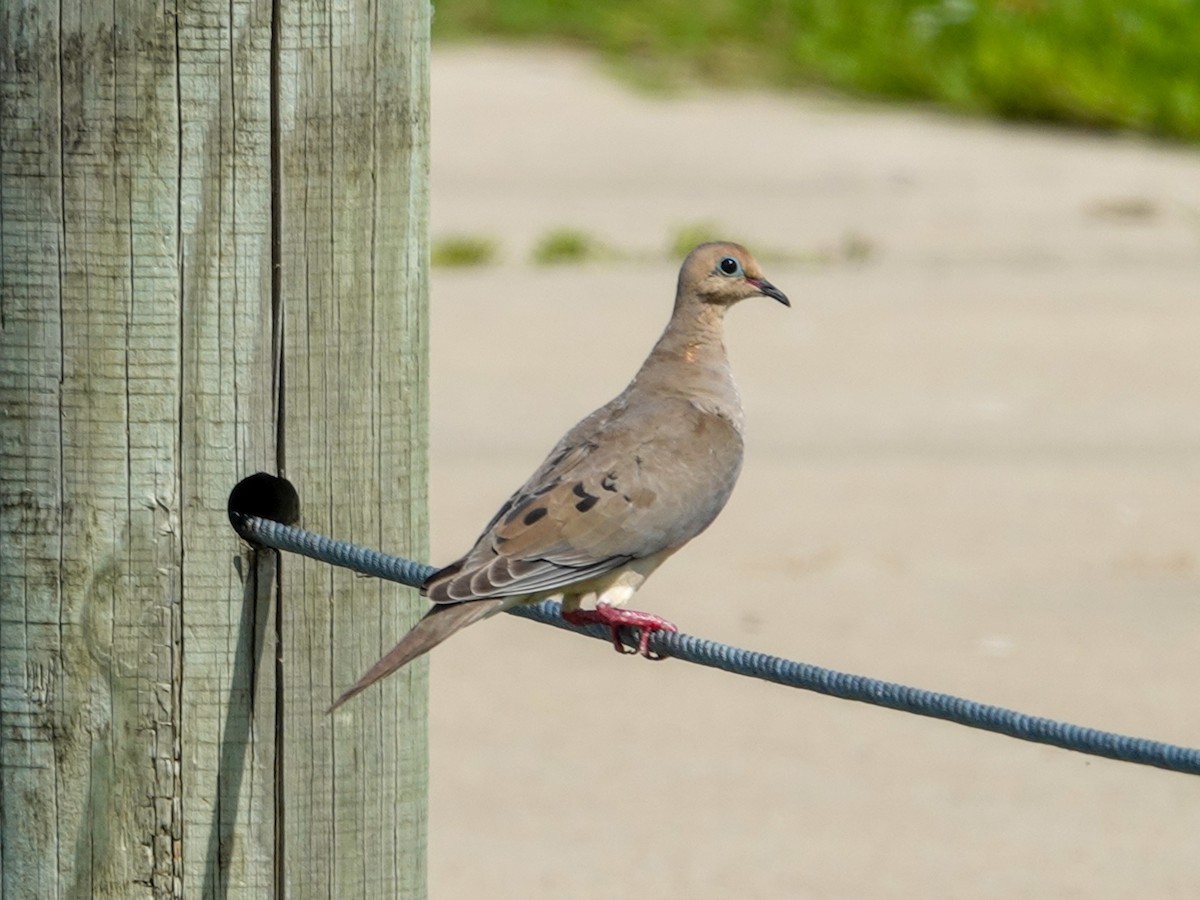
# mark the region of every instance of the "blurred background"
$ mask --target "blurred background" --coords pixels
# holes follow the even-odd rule
[[[698,0],[611,0],[601,4],[579,0],[447,0],[436,5],[435,37],[444,42],[485,37],[562,42],[597,52],[624,75],[652,88],[695,78],[713,84],[744,84],[810,90],[817,86],[892,100],[929,101],[960,111],[1110,129],[1131,129],[1163,137],[1194,141],[1200,137],[1200,18],[1189,0],[943,0],[936,2],[913,0]]]
[[[747,459],[739,489],[716,524],[651,578],[634,602],[704,637],[1116,731],[1200,746],[1200,155],[1200,12],[1187,0],[1063,2],[471,2],[437,3],[432,76],[432,561],[453,560],[571,424],[623,388],[667,320],[680,259],[697,241],[718,236],[745,242],[794,306],[744,303],[728,317],[728,345],[748,413]],[[983,897],[1194,898],[1200,890],[1200,780],[1028,744],[672,663],[652,664],[504,615],[448,641],[431,659],[431,895],[437,897]]]

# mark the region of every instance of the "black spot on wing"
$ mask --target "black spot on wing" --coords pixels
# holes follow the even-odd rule
[[[558,478],[547,482],[537,489],[525,494],[517,494],[505,501],[499,512],[493,516],[487,527],[483,530],[485,534],[493,529],[503,517],[505,525],[510,525],[539,497],[555,489],[559,483]]]
[[[523,517],[523,524],[528,526],[533,525],[547,514],[547,507],[536,507]]]
[[[533,503],[534,497],[518,497],[517,502],[509,506],[509,514],[504,517],[504,524],[511,524],[517,521],[517,516],[521,515],[529,504]]]
[[[601,479],[600,486],[607,491],[614,492],[618,490],[616,482],[617,482],[617,476],[615,471],[610,471]]]
[[[599,498],[589,493],[584,486],[582,482],[577,482],[573,488],[573,493],[582,499],[575,504],[575,508],[581,513],[586,512],[592,508],[598,502]]]
[[[595,496],[589,495],[574,505],[575,507],[581,513],[586,512],[598,503],[599,498]]]
[[[512,524],[537,498],[530,495],[524,495],[516,498],[511,504],[509,510],[503,519],[505,525]]]

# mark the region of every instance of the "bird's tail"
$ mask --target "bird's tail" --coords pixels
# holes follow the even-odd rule
[[[481,619],[503,607],[506,602],[504,598],[477,600],[434,606],[400,641],[397,645],[376,663],[351,687],[333,703],[327,712],[332,712],[347,701],[378,681],[425,653],[457,631]]]

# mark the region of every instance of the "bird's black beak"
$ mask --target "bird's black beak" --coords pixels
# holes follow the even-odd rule
[[[790,302],[786,295],[767,280],[759,278],[748,278],[747,281],[759,290],[759,292],[765,296],[773,298],[785,306],[790,307]]]

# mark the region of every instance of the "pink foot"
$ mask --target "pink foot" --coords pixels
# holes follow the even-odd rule
[[[578,610],[562,613],[564,620],[574,625],[602,624],[610,628],[615,649],[622,654],[627,652],[619,637],[619,627],[626,626],[640,629],[640,637],[637,652],[648,659],[661,659],[661,656],[652,656],[649,651],[648,644],[651,635],[657,631],[678,632],[678,628],[670,622],[654,614],[631,610],[627,610],[599,603],[593,610]]]

